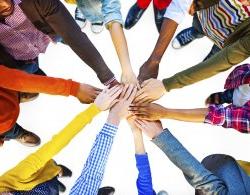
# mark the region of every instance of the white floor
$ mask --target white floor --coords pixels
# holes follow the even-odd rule
[[[226,129],[203,124],[187,123],[168,120],[163,120],[164,127],[168,127],[171,131],[190,151],[194,156],[201,160],[207,155],[215,153],[222,153],[229,154],[238,159],[249,160],[250,156],[248,149],[250,146],[250,135],[241,134],[231,129]],[[22,126],[37,133],[42,138],[42,143],[46,143],[49,139],[69,122],[76,114],[85,109],[89,105],[82,105],[76,99],[56,96],[41,95],[38,99],[32,102],[21,105],[21,111],[18,121]],[[102,186],[110,185],[116,187],[116,195],[133,195],[137,193],[136,188],[136,182],[137,172],[135,166],[133,142],[131,133],[129,128],[124,120],[120,126],[107,166]],[[40,56],[40,64],[42,69],[50,76],[66,78],[71,78],[77,81],[91,84],[102,88],[93,71],[85,64],[66,46],[61,44],[55,45],[51,44],[47,50],[46,54]],[[146,146],[150,159],[154,188],[156,192],[162,189],[166,190],[171,195],[190,195],[195,193],[192,187],[187,183],[182,174],[168,159],[166,156],[145,137]],[[98,116],[62,151],[55,158],[59,163],[64,164],[71,168],[74,173],[73,178],[62,180],[68,187],[67,194],[79,175],[89,152],[96,135],[106,121],[107,113],[103,113]],[[223,90],[224,81],[230,70],[214,77],[185,88],[172,91],[163,97],[159,102],[165,106],[173,108],[188,108],[203,107],[205,98],[212,92]],[[125,30],[129,47],[132,64],[136,73],[138,73],[139,68],[149,56],[153,48],[158,36],[153,18],[153,10],[151,5],[139,23],[130,31]],[[207,38],[203,38],[192,43],[185,48],[178,50],[173,50],[170,46],[161,62],[159,79],[168,77],[201,61],[210,50],[212,44]],[[121,73],[118,60],[107,29],[99,35],[95,35],[90,31],[89,24],[84,30],[101,54],[111,69],[119,78]],[[27,148],[13,141],[5,143],[3,148],[0,148],[0,174],[11,168],[26,156],[38,148]],[[124,20],[130,7],[134,2],[134,0],[122,1],[122,9]],[[178,31],[191,25],[192,18],[187,16],[182,25],[179,26]],[[75,6],[67,6],[73,14]]]

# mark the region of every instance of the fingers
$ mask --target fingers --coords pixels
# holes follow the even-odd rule
[[[128,100],[131,104],[132,102],[133,101],[135,97],[137,92],[137,88],[135,87],[134,87],[129,97],[128,96]]]
[[[122,86],[117,85],[108,90],[107,91],[106,93],[111,96],[112,96],[118,92],[116,91],[120,91],[118,90],[122,89]]]
[[[112,101],[118,98],[120,94],[121,94],[123,89],[121,88],[123,87],[119,87],[114,93],[113,91],[111,96],[110,94]]]
[[[132,93],[132,91],[133,93],[135,88],[134,85],[129,85],[127,90],[123,98],[123,99],[128,100]]]
[[[125,84],[125,87],[124,85],[123,90],[120,96],[120,99],[123,99],[129,87],[129,84]]]
[[[152,81],[150,80],[152,79],[149,79],[147,80],[143,82],[142,81],[141,87],[143,88]]]

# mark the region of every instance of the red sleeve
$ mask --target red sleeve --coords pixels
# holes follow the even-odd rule
[[[13,69],[8,68],[2,65],[0,65],[0,87],[13,90],[22,92],[39,93],[44,93],[54,95],[60,95],[67,96],[71,95],[76,96],[77,92],[79,88],[80,84],[71,80],[67,80],[63,79],[44,76],[35,75],[24,72],[19,70]]]

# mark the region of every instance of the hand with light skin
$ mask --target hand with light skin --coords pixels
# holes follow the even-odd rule
[[[127,117],[129,113],[128,114],[128,109],[132,102],[136,94],[137,89],[136,88],[135,86],[130,84],[131,85],[126,85],[124,86],[119,98],[116,102],[112,107],[110,110],[107,122],[110,123],[116,126],[118,126],[120,122],[122,119]]]
[[[163,128],[161,122],[159,121],[149,121],[136,119],[135,122],[135,124],[137,127],[138,128],[149,137],[152,139],[156,137],[162,133],[163,132]]]
[[[158,99],[166,93],[166,90],[164,86],[162,81],[160,80],[154,79],[150,79],[145,81],[144,81],[141,86],[141,89],[137,92],[136,97],[134,101],[134,103],[147,103],[152,102]]]
[[[123,71],[121,77],[121,83],[126,84],[133,84],[137,86],[139,86],[139,83],[136,76],[132,70],[125,70],[127,71]]]
[[[102,111],[106,110],[110,108],[119,101],[117,99],[122,92],[123,90],[123,86],[121,85],[117,85],[111,88],[110,89],[106,88],[97,96],[94,102],[98,108]]]
[[[145,154],[146,152],[143,139],[142,132],[136,125],[135,122],[136,118],[134,116],[130,116],[132,117],[127,118],[127,120],[131,128],[134,140],[135,152],[137,154]]]

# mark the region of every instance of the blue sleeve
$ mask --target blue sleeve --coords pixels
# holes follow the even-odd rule
[[[100,132],[97,136],[94,143],[92,147],[89,155],[86,161],[83,169],[81,174],[76,181],[70,192],[70,195],[96,195],[101,184],[103,177],[105,169],[109,154],[110,153],[113,142],[113,140],[117,131],[117,127],[106,123]]]
[[[136,162],[136,166],[138,170],[138,176],[136,184],[137,185],[138,193],[140,195],[154,195],[155,193],[153,190],[151,173],[150,166],[147,154],[135,154]]]
[[[211,172],[204,167],[198,160],[194,158],[170,132],[170,131],[166,129],[162,133],[152,140],[167,156],[184,174],[188,182],[196,189],[200,190],[206,194],[217,194],[224,195],[228,194],[228,189],[223,181]]]

